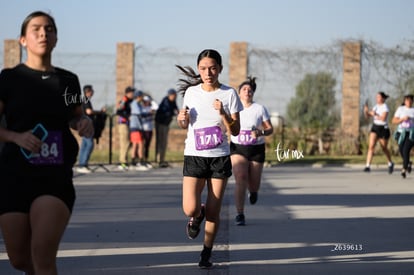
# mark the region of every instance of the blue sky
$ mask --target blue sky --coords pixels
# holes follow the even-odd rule
[[[56,53],[53,64],[72,70],[79,75],[81,84],[93,84],[97,92],[94,98],[94,107],[113,104],[115,100],[115,83],[112,60],[99,73],[81,61],[82,56],[94,56],[106,60],[107,54],[116,54],[116,43],[121,42],[133,42],[138,47],[142,47],[156,53],[160,53],[166,48],[175,52],[178,64],[194,66],[196,61],[196,55],[205,48],[214,48],[223,53],[228,52],[230,42],[244,41],[257,48],[271,49],[286,48],[322,48],[340,40],[358,40],[373,41],[387,48],[392,48],[414,38],[414,0],[239,0],[213,0],[207,1],[185,0],[72,0],[18,0],[12,1],[0,0],[0,58],[3,53],[3,39],[18,39],[22,21],[32,11],[41,10],[51,13],[55,18],[58,28],[58,43],[55,52],[69,56],[72,60],[61,60]],[[165,95],[165,91],[174,86],[179,76],[172,63],[161,71],[158,65],[150,67],[145,63],[145,71],[151,72],[143,76],[141,70],[135,80],[136,87],[150,93],[158,102]],[[257,94],[256,99],[266,102],[271,111],[283,112],[290,98],[294,95],[296,83],[268,84],[263,80],[260,87],[264,89]],[[188,53],[195,54],[188,62],[177,59],[187,57]],[[221,79],[226,83],[225,74]],[[151,55],[146,58],[155,59]],[[381,88],[383,83],[377,83]]]
[[[414,1],[408,0],[249,0],[212,0],[208,1],[178,0],[173,1],[165,0],[116,0],[97,1],[87,0],[74,0],[68,1],[46,0],[31,1],[27,0],[9,1],[2,0],[0,4],[0,40],[18,37],[21,23],[26,15],[35,10],[49,11],[56,19],[59,31],[59,41],[57,50],[68,52],[98,52],[107,53],[115,51],[117,42],[132,42],[152,48],[174,47],[181,50],[198,52],[205,48],[227,48],[231,41],[246,41],[258,46],[273,47],[311,47],[328,44],[339,39],[362,39],[376,41],[387,47],[392,47],[414,37]]]

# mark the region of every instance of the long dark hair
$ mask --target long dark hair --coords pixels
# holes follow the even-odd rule
[[[55,21],[53,17],[49,14],[42,11],[35,11],[28,15],[24,20],[21,26],[21,30],[20,35],[22,37],[26,35],[27,27],[30,21],[34,18],[43,16],[48,18],[48,19],[53,27],[55,34],[57,34],[57,29]]]
[[[202,83],[202,80],[199,74],[198,74],[189,66],[181,67],[183,66],[177,65],[176,66],[181,72],[183,74],[186,76],[186,79],[180,78],[178,82],[178,87],[177,91],[184,95],[186,90],[191,86],[195,86]],[[197,62],[197,66],[202,59],[206,57],[214,59],[218,65],[222,67],[222,58],[219,52],[213,49],[205,49],[198,55]]]

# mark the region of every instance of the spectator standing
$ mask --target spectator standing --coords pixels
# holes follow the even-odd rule
[[[119,160],[120,164],[119,164],[118,168],[125,171],[128,170],[128,152],[130,145],[129,123],[129,119],[131,112],[130,105],[134,98],[135,88],[130,86],[125,89],[125,94],[122,98],[118,105],[117,109],[118,121],[118,128],[120,148],[119,155]]]
[[[169,89],[167,92],[167,96],[165,96],[159,105],[155,116],[156,136],[156,160],[159,164],[159,167],[168,167],[168,163],[165,161],[165,157],[168,144],[168,139],[169,127],[172,120],[174,116],[178,115],[178,109],[176,101],[177,94],[175,89]]]
[[[80,149],[79,154],[79,163],[77,168],[77,172],[82,173],[90,173],[91,171],[88,165],[89,164],[89,160],[94,148],[94,137],[86,137],[82,137]],[[100,112],[93,109],[91,99],[94,94],[94,90],[92,85],[85,85],[83,88],[84,97],[82,106],[85,114],[92,120],[94,119],[94,115],[107,112],[105,108],[102,108]]]
[[[132,146],[131,151],[131,159],[132,165],[134,165],[136,170],[149,170],[144,160],[144,146],[143,123],[143,117],[145,116],[143,106],[143,97],[144,95],[142,91],[136,91],[135,96],[135,100],[131,102],[131,106],[130,125],[129,123],[130,129],[130,138]]]
[[[156,111],[157,106],[153,106],[151,97],[147,95],[146,94],[143,98],[142,105],[142,112],[143,110],[142,119],[143,134],[144,142],[144,161],[145,165],[149,168],[153,168],[149,161],[149,150],[151,143],[153,135],[154,123],[154,114]]]

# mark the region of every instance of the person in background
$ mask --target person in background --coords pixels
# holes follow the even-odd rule
[[[142,91],[135,91],[135,100],[131,102],[131,113],[129,121],[130,131],[130,139],[132,144],[131,153],[131,157],[132,165],[134,165],[136,170],[148,170],[148,167],[144,160],[144,144],[143,117],[145,116],[143,106],[143,99],[144,95]]]
[[[58,271],[56,259],[60,243],[71,216],[76,196],[73,180],[73,169],[79,149],[78,144],[70,129],[76,130],[80,136],[93,137],[92,121],[84,115],[81,104],[82,92],[77,74],[52,65],[52,52],[57,42],[57,28],[53,17],[43,11],[35,11],[27,16],[22,23],[19,43],[26,51],[26,62],[9,69],[3,69],[0,75],[0,117],[4,115],[7,127],[0,127],[0,142],[6,142],[0,156],[0,226],[4,243],[10,263],[16,269],[29,275],[40,274],[57,275]],[[40,130],[32,132],[35,128]]]
[[[406,172],[410,173],[412,168],[412,163],[410,160],[411,149],[413,148],[414,144],[414,116],[413,99],[413,95],[405,95],[403,104],[397,108],[397,109],[392,120],[392,124],[398,124],[397,130],[395,134],[395,137],[398,143],[399,149],[400,154],[403,160],[403,165],[401,175],[404,178],[406,178]]]
[[[130,86],[125,89],[125,94],[122,98],[117,107],[118,123],[119,141],[120,145],[119,158],[120,165],[119,163],[118,169],[125,171],[127,171],[129,167],[128,164],[128,150],[130,146],[129,122],[129,118],[131,113],[130,105],[134,98],[135,88]]]
[[[76,170],[79,173],[90,173],[91,171],[88,165],[89,164],[89,160],[94,148],[94,136],[90,137],[82,137],[80,149],[79,154],[78,166]],[[93,120],[94,115],[107,112],[105,108],[103,108],[99,111],[93,109],[92,105],[91,100],[94,94],[94,90],[92,85],[85,85],[83,88],[84,95],[83,102],[82,106],[85,114],[92,120]]]
[[[373,118],[373,124],[369,136],[369,143],[366,161],[366,166],[363,172],[369,172],[372,170],[370,168],[376,145],[378,140],[382,149],[385,154],[388,161],[388,173],[393,174],[394,164],[391,159],[391,155],[388,149],[388,141],[390,137],[390,130],[388,126],[388,117],[389,109],[385,101],[389,96],[383,92],[379,91],[376,96],[376,105],[370,111],[367,104],[364,105],[364,114],[366,118],[371,117]]]
[[[149,150],[151,143],[153,135],[154,123],[154,114],[157,110],[153,108],[155,108],[158,106],[153,106],[151,97],[147,95],[144,95],[142,103],[142,112],[143,110],[142,119],[143,134],[144,142],[144,161],[145,165],[149,168],[153,168],[150,162],[149,161]]]
[[[169,89],[167,92],[167,96],[165,96],[159,105],[155,117],[156,139],[156,161],[159,163],[159,167],[168,167],[168,164],[165,160],[166,150],[167,152],[169,126],[173,118],[178,112],[178,108],[176,102],[177,91],[173,89]]]
[[[261,179],[265,158],[265,142],[264,137],[273,133],[273,127],[270,120],[270,116],[268,110],[262,105],[253,100],[256,89],[255,77],[249,77],[246,81],[242,82],[239,87],[239,96],[243,105],[243,109],[240,113],[240,133],[236,136],[231,136],[231,142],[230,147],[232,167],[235,179],[235,193],[234,193],[237,215],[235,219],[236,225],[245,225],[244,205],[247,189],[249,192],[249,199],[251,204],[255,204],[258,198],[258,191],[260,187]]]
[[[240,128],[239,112],[244,108],[235,89],[219,83],[219,76],[223,68],[221,55],[216,50],[206,49],[201,52],[197,59],[198,75],[189,67],[176,66],[189,80],[180,80],[181,84],[179,89],[184,95],[182,108],[177,117],[177,122],[180,127],[187,130],[187,137],[185,141],[183,175],[183,194],[182,201],[184,214],[190,218],[186,226],[187,236],[191,239],[196,238],[199,234],[202,222],[206,217],[203,247],[200,257],[199,267],[204,269],[213,267],[210,259],[213,246],[219,227],[221,206],[228,179],[232,174],[229,144],[227,134],[238,135]],[[202,203],[202,192],[207,185],[207,192],[206,204]]]

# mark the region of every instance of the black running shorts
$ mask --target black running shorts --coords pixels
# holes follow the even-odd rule
[[[32,177],[23,176],[15,177],[17,176],[11,177],[7,175],[3,175],[0,185],[0,215],[9,212],[18,212],[29,213],[32,202],[38,197],[44,195],[50,195],[58,198],[64,202],[68,208],[70,212],[72,212],[75,200],[75,191],[72,178],[71,176],[61,177],[63,176],[54,177],[49,175]]]
[[[199,178],[217,178],[222,179],[229,178],[232,174],[232,168],[231,161],[229,156],[217,157],[208,157],[188,156],[184,156],[184,160],[183,175],[185,176]]]
[[[377,125],[373,124],[371,129],[371,133],[372,132],[376,133],[378,138],[383,139],[384,139],[388,140],[390,137],[390,131],[388,127],[388,126],[381,125]]]
[[[242,145],[231,142],[230,145],[230,149],[231,155],[236,154],[242,155],[243,156],[248,160],[250,161],[254,161],[260,163],[264,163],[265,161],[265,144],[253,145]]]

